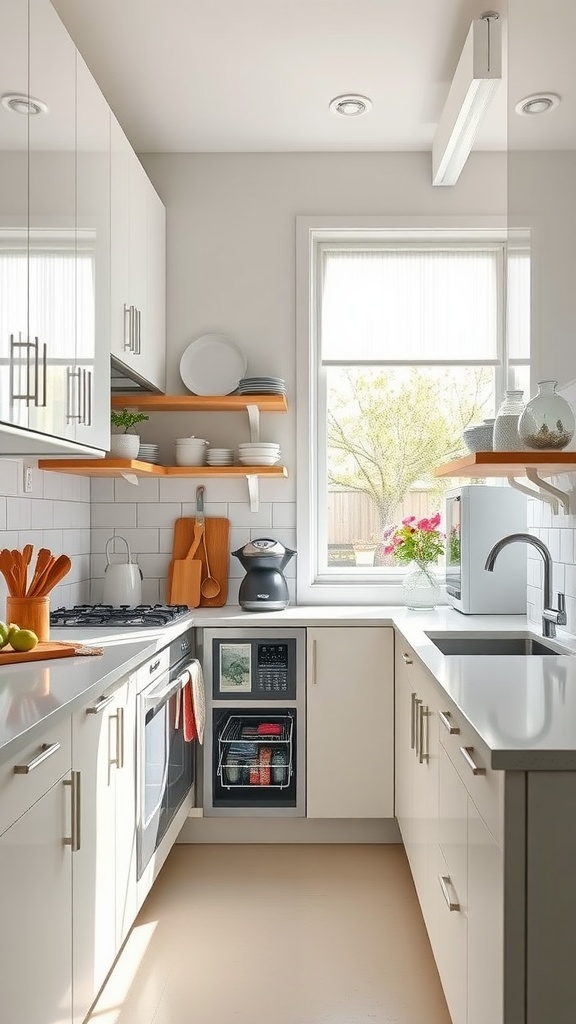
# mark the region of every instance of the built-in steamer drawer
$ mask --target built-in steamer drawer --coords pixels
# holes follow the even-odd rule
[[[441,707],[438,713],[440,740],[454,767],[495,841],[502,850],[503,844],[504,773],[490,768],[488,762],[488,754],[479,745],[478,740],[473,731],[464,718],[456,711]]]
[[[213,710],[213,744],[212,759],[213,807],[224,809],[236,808],[253,809],[292,809],[296,811],[298,798],[296,781],[298,772],[297,751],[298,714],[296,708],[274,710]]]

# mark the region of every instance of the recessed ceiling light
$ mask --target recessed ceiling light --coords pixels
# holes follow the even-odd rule
[[[517,103],[515,107],[516,112],[521,115],[533,115],[545,113],[556,108],[560,102],[560,98],[557,94],[551,93],[537,93],[526,97]]]
[[[24,115],[36,115],[48,112],[48,106],[42,101],[24,94],[10,93],[4,94],[1,98],[1,102],[4,107],[12,112]]]
[[[369,111],[372,107],[372,101],[367,97],[357,94],[346,94],[335,97],[329,104],[330,110],[334,113],[349,117],[354,117],[359,116]]]

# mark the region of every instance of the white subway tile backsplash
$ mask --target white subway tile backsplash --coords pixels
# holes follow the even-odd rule
[[[272,527],[272,507],[271,503],[261,502],[257,513],[250,512],[250,506],[248,502],[231,502],[229,505],[229,516],[232,526],[236,528],[243,527],[250,530],[252,537],[255,537],[254,530],[261,527],[269,531]]]
[[[107,526],[114,527],[136,527],[137,523],[137,505],[128,503],[97,503],[92,506],[91,517],[91,523],[93,527],[103,527]]]
[[[142,583],[142,599],[143,603],[155,604],[159,603],[163,603],[166,597],[165,590],[165,582],[160,580],[151,578],[145,578]]]
[[[124,529],[121,531],[115,531],[116,536],[120,535],[125,538],[129,545],[134,559],[141,553],[159,553],[159,530],[156,528],[141,528],[139,529]],[[125,545],[120,544],[116,545],[110,545],[111,549],[116,548],[121,553],[126,551]]]
[[[0,531],[3,531],[7,529],[7,500],[5,496],[0,496]]]
[[[166,579],[170,556],[167,554],[157,554],[141,553],[138,558],[138,563],[142,571],[144,578],[153,578],[165,580]]]
[[[296,502],[279,502],[273,504],[272,513],[272,525],[274,529],[281,528],[296,529]]]
[[[110,478],[93,478],[91,482],[91,499],[92,503],[99,502],[114,502],[114,479]]]
[[[134,502],[138,504],[145,502],[159,502],[159,480],[153,478],[149,479],[143,478],[139,478],[136,486],[123,479],[115,479],[114,499],[118,502]]]
[[[553,560],[556,562],[560,560],[560,530],[558,529],[552,528],[548,530],[548,547]]]
[[[43,499],[42,501],[30,501],[31,517],[30,525],[32,529],[44,529],[48,530],[53,528],[54,524],[54,501],[49,499]]]
[[[47,472],[42,475],[44,475],[43,490],[44,494],[44,498],[53,499],[62,499],[62,483],[63,475],[55,472]]]
[[[565,592],[567,596],[576,598],[576,566],[572,564],[565,566]]]
[[[22,462],[13,460],[2,460],[0,462],[0,494],[7,496],[9,495],[14,496],[18,496],[18,483],[19,477],[22,471]]]
[[[11,497],[7,497],[7,530],[23,530],[30,529],[31,525],[31,511],[32,499],[27,498]]]
[[[181,516],[181,505],[173,502],[171,503],[151,502],[137,506],[137,522],[126,525],[138,526],[138,528],[145,527],[167,527],[172,526],[175,519]]]
[[[159,540],[159,552],[172,552],[174,532],[173,528],[161,528],[158,530]]]
[[[566,564],[570,564],[574,562],[574,533],[572,529],[568,528],[560,530],[560,561]]]

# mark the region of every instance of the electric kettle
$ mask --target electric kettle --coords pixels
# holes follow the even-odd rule
[[[142,604],[142,573],[139,565],[133,563],[129,544],[126,539],[120,536],[108,538],[105,549],[106,557],[106,565],[104,575],[103,603],[117,607],[123,605],[132,607]],[[126,545],[127,555],[127,562],[121,563],[110,563],[109,548],[114,541],[121,541]]]
[[[260,538],[246,544],[232,553],[247,571],[239,590],[239,604],[244,610],[253,612],[282,610],[289,604],[289,593],[287,583],[282,571],[296,553],[272,538]]]

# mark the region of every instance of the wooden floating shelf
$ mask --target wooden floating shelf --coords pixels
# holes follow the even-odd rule
[[[528,469],[535,470],[547,476],[553,476],[568,472],[576,472],[576,452],[556,451],[513,452],[509,451],[488,451],[474,453],[435,468],[434,473],[436,478],[457,477],[477,478],[525,476]]]
[[[93,459],[39,460],[38,469],[94,477],[119,477],[129,474],[139,477],[155,477],[170,478],[179,477],[192,478],[196,477],[217,478],[239,478],[250,476],[280,478],[288,476],[287,468],[282,466],[194,466],[163,466],[137,460],[105,459]]]
[[[212,396],[182,395],[169,396],[165,395],[130,393],[124,394],[114,393],[111,397],[112,408],[135,408],[145,412],[157,411],[170,412],[222,412],[245,411],[249,405],[256,406],[262,412],[288,412],[287,396],[273,394]]]

